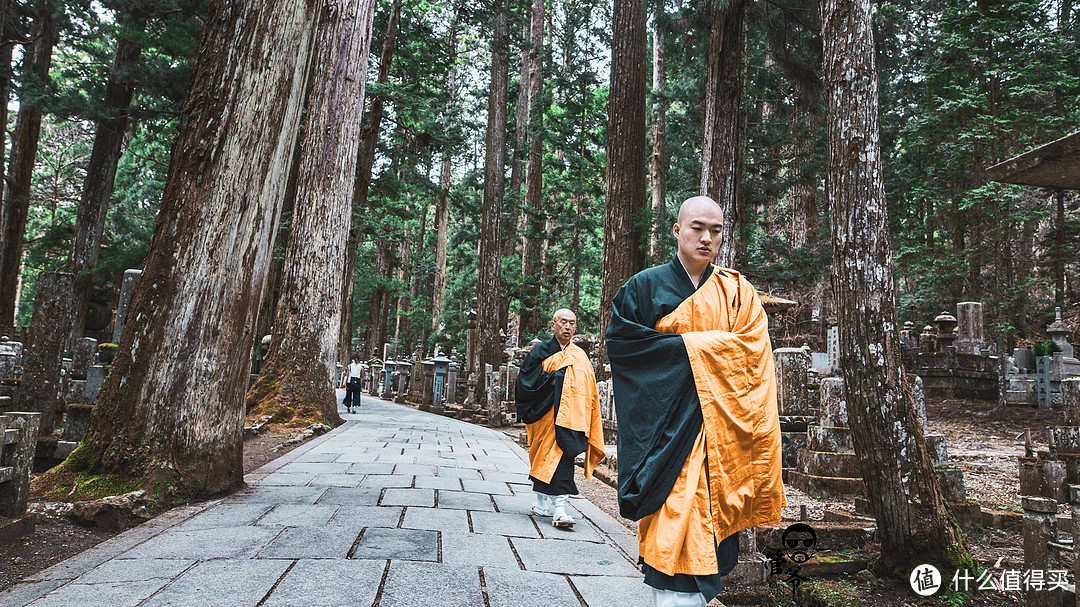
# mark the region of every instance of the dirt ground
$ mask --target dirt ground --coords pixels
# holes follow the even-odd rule
[[[83,527],[75,524],[65,517],[39,516],[34,533],[9,543],[0,543],[0,590],[8,588],[26,577],[88,549],[118,534],[121,530],[108,530]],[[299,445],[292,445],[274,453],[273,448],[287,440],[296,431],[284,431],[272,429],[244,441],[244,474],[248,473],[277,458]]]

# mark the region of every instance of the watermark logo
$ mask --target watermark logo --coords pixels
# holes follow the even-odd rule
[[[801,565],[812,558],[812,549],[816,544],[816,533],[812,527],[805,523],[796,523],[786,528],[782,535],[782,548],[778,549],[770,547],[763,550],[769,561],[770,574],[776,576],[784,576],[783,581],[790,585],[793,593],[797,593],[800,585],[806,578],[800,575]]]
[[[923,564],[916,567],[912,572],[909,579],[910,584],[913,590],[920,596],[929,596],[934,594],[941,587],[942,579],[941,575],[938,569],[932,565],[928,564]]]

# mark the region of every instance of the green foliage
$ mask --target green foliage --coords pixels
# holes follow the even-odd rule
[[[1062,351],[1061,347],[1053,340],[1045,340],[1032,344],[1032,349],[1034,352],[1035,356],[1049,356]]]

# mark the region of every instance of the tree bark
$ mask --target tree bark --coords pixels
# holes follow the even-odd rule
[[[823,7],[824,74],[828,117],[827,191],[833,234],[833,285],[839,321],[840,350],[849,419],[867,498],[878,525],[881,547],[879,572],[908,578],[914,566],[927,562],[945,571],[970,562],[956,528],[949,522],[936,474],[932,468],[913,403],[903,388],[892,263],[881,163],[878,118],[878,99],[870,0],[825,0]]]
[[[605,335],[611,312],[610,302],[625,281],[644,267],[649,236],[643,217],[647,205],[646,176],[646,30],[641,0],[614,0],[611,75],[608,109],[607,171],[599,335]],[[599,369],[598,379],[606,379],[602,370],[607,361],[606,340],[600,340]]]
[[[710,29],[709,47],[705,83],[705,112],[700,193],[709,196],[720,204],[725,218],[723,240],[715,262],[724,267],[731,267],[735,264],[736,237],[743,212],[743,187],[742,156],[744,147],[741,111],[743,52],[743,25],[746,0],[731,0],[726,9],[706,8]]]
[[[99,396],[97,410],[83,447],[90,453],[75,459],[92,469],[151,484],[166,483],[187,497],[210,495],[242,486],[242,424],[255,317],[263,292],[302,108],[319,13],[316,3],[218,0],[211,3],[199,59],[181,116],[180,127],[157,222],[112,370]]]
[[[527,61],[527,73],[528,101],[527,158],[525,172],[525,203],[522,207],[525,224],[522,252],[522,277],[523,281],[522,308],[519,329],[521,335],[538,333],[542,328],[543,311],[539,310],[543,267],[542,250],[544,237],[542,187],[542,148],[543,110],[539,104],[544,76],[542,72],[542,55],[544,48],[545,0],[532,0]]]
[[[57,34],[51,3],[47,0],[38,0],[35,4],[35,14],[30,45],[24,50],[23,71],[29,76],[20,93],[20,104],[12,140],[12,147],[2,211],[0,215],[0,325],[14,325],[23,246],[27,222],[32,181],[43,113],[41,99],[48,82],[51,57]]]
[[[492,364],[496,369],[501,361],[500,318],[501,296],[502,217],[505,170],[508,81],[508,18],[505,0],[496,0],[493,35],[491,45],[491,74],[485,147],[484,181],[477,289],[477,307],[476,324],[477,346],[474,350],[473,360],[469,361],[469,371],[479,373],[483,371],[483,364]],[[482,379],[477,385],[474,403],[487,402]]]
[[[347,281],[344,273],[337,270],[342,259],[347,257],[353,192],[364,90],[374,0],[324,0],[318,35],[320,45],[314,57],[313,85],[306,109],[308,128],[302,144],[299,176],[291,233],[283,265],[281,294],[275,317],[275,329],[260,377],[248,393],[247,400],[251,415],[272,415],[273,422],[293,426],[305,426],[315,422],[333,425],[341,424],[335,394],[337,344],[340,337],[342,293]]]
[[[0,183],[6,183],[6,167],[2,159],[6,157],[7,141],[8,107],[9,102],[12,76],[12,58],[14,43],[7,41],[13,38],[10,25],[12,0],[0,0],[0,125],[4,125],[4,129],[0,134]],[[8,208],[4,201],[0,200],[0,238],[5,240]],[[10,315],[0,314],[0,331],[12,330],[10,335],[14,335],[14,326],[9,324],[14,318],[14,309]],[[3,267],[3,248],[0,244],[0,268]],[[0,283],[4,275],[0,272]],[[4,289],[0,288],[0,294]]]
[[[665,208],[667,159],[666,150],[666,114],[669,104],[665,96],[666,92],[665,55],[662,21],[662,9],[658,8],[654,20],[653,53],[653,107],[651,173],[651,197],[652,220],[649,256],[656,262],[662,250],[661,242],[665,229],[663,222]]]
[[[130,72],[137,64],[142,54],[141,37],[147,22],[146,6],[141,2],[134,2],[120,17],[120,28],[112,67],[104,98],[104,115],[98,120],[96,133],[77,210],[74,240],[67,268],[76,278],[70,303],[72,323],[70,343],[82,336],[85,324],[89,297],[93,281],[92,273],[98,258],[107,211],[129,118],[130,107],[134,92]]]
[[[383,116],[384,99],[382,95],[373,95],[367,123],[362,132],[362,143],[358,147],[357,173],[352,201],[352,212],[358,215],[368,209],[368,197],[372,176],[373,164]],[[344,364],[349,357],[348,351],[352,336],[353,286],[362,230],[351,221],[345,259],[345,271],[346,280],[343,290],[341,321],[339,358]],[[384,84],[388,79],[393,57],[400,17],[401,0],[394,0],[388,20],[386,33],[380,55],[380,61],[376,81],[378,85]],[[377,287],[380,296],[385,294]],[[366,74],[361,77],[366,79]]]
[[[452,181],[452,167],[450,154],[448,150],[443,153],[441,162],[440,183],[435,214],[436,243],[435,264],[435,272],[432,296],[432,317],[431,328],[433,332],[438,331],[441,325],[442,312],[445,298],[449,217],[449,194]],[[449,37],[449,53],[451,68],[448,77],[447,87],[449,92],[447,111],[451,110],[456,100],[457,52],[457,20],[456,15],[451,25]]]

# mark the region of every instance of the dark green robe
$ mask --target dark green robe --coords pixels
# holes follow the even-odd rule
[[[613,395],[618,427],[617,448],[619,467],[619,506],[622,517],[635,520],[658,511],[671,492],[703,423],[701,408],[689,359],[681,335],[656,332],[657,321],[671,313],[697,290],[677,256],[670,263],[645,270],[630,278],[620,289],[612,301],[612,313],[606,334],[608,358],[611,364]],[[722,575],[728,574],[737,562],[738,543],[736,534],[717,545],[718,574],[708,576],[666,575],[643,563],[647,584],[657,588],[682,592],[701,592],[708,602],[720,592]],[[712,271],[710,264],[698,283],[705,284]]]

